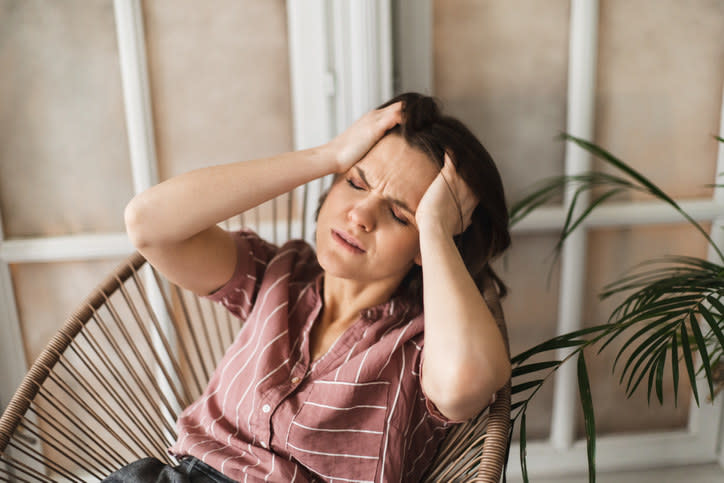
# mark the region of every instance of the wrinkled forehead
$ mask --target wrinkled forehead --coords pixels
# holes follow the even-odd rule
[[[408,197],[410,202],[416,204],[439,171],[439,167],[428,155],[418,148],[412,147],[399,135],[386,135],[349,171],[354,174],[363,177],[370,187],[383,189],[392,195]]]

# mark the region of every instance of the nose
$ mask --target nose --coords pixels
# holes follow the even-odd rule
[[[376,226],[376,214],[377,208],[375,200],[370,198],[366,198],[354,204],[348,212],[348,219],[363,231],[368,232],[372,231]]]

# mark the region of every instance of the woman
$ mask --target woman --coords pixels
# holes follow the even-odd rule
[[[508,217],[499,175],[487,151],[459,121],[441,114],[432,98],[405,93],[359,119],[350,128],[324,146],[263,159],[201,169],[166,181],[133,198],[126,210],[126,224],[133,243],[149,262],[176,284],[220,302],[246,323],[222,360],[203,395],[182,414],[177,424],[179,439],[169,451],[183,460],[179,468],[164,467],[158,460],[140,460],[110,477],[109,481],[148,478],[152,481],[229,481],[418,481],[449,426],[476,417],[510,376],[510,365],[503,339],[481,294],[483,283],[494,280],[502,297],[506,289],[488,264],[509,246]],[[323,175],[337,176],[318,212],[315,251],[298,239],[276,248],[249,231],[227,233],[216,224]]]

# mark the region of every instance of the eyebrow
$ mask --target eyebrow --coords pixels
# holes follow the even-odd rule
[[[387,197],[390,201],[405,210],[409,213],[414,216],[415,212],[403,201],[395,198]],[[359,166],[355,166],[357,173],[365,184],[369,187],[371,187],[371,185],[368,181],[363,170]]]

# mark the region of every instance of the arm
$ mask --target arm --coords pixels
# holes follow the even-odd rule
[[[233,274],[236,264],[236,247],[230,235],[216,224],[271,199],[309,181],[328,174],[345,171],[366,153],[389,128],[399,122],[400,105],[393,105],[381,110],[371,112],[361,118],[346,131],[325,145],[317,148],[283,154],[269,158],[228,164],[195,170],[167,180],[134,197],[125,209],[126,227],[132,243],[152,264],[173,282],[198,294],[206,295],[224,284]]]
[[[488,404],[492,396],[510,377],[511,367],[503,339],[493,316],[468,271],[453,241],[453,234],[460,232],[459,214],[445,182],[440,174],[425,194],[418,207],[416,216],[420,233],[420,247],[423,272],[425,327],[424,363],[422,369],[422,382],[425,393],[445,416],[454,420],[464,420],[475,416]],[[442,172],[457,192],[463,206],[464,218],[468,219],[477,202],[454,170],[447,158]]]

